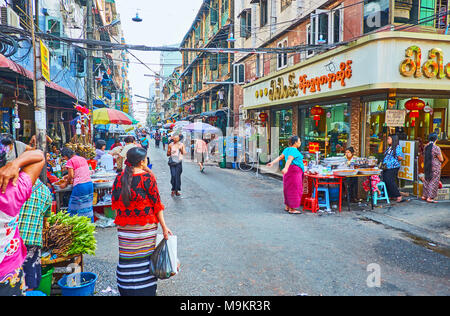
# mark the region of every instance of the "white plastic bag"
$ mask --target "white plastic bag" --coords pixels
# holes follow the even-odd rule
[[[178,266],[177,247],[177,236],[173,235],[169,235],[169,239],[167,240],[167,244],[169,252],[170,259],[172,267],[172,271],[176,271],[176,275],[179,272],[177,266]],[[164,238],[165,237],[161,234],[157,234],[156,239],[156,245],[160,245],[159,244]]]

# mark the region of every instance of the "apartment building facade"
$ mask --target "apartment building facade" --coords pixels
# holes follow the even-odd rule
[[[232,75],[233,54],[217,52],[211,53],[184,51],[181,77],[183,102],[181,106],[184,116],[201,115],[207,122],[217,126],[224,130],[229,122],[228,109],[232,108],[232,95],[233,91],[231,83]],[[233,28],[234,0],[204,0],[192,25],[181,42],[181,48],[218,48],[225,47],[230,48],[234,46],[233,39]]]
[[[276,156],[286,144],[290,135],[297,134],[302,138],[302,150],[306,152],[311,148],[317,148],[328,156],[341,155],[347,146],[353,146],[359,155],[380,157],[384,141],[388,133],[402,131],[411,142],[426,137],[433,129],[440,131],[442,147],[448,146],[449,80],[446,56],[450,56],[448,37],[448,3],[444,1],[417,2],[412,0],[406,7],[404,2],[362,1],[250,1],[237,1],[235,20],[240,32],[237,36],[236,47],[297,47],[299,52],[279,54],[254,54],[237,57],[235,63],[244,64],[246,85],[234,87],[234,98],[235,128],[240,134],[250,131],[264,135],[265,143],[257,145],[269,156]],[[420,111],[419,125],[413,125],[406,103],[415,97],[427,103],[427,112]],[[403,126],[390,127],[385,112],[402,111],[407,114]],[[262,27],[266,13],[273,18]],[[411,75],[412,68],[416,69],[417,75]],[[415,56],[414,64],[410,63]]]
[[[86,105],[86,94],[87,54],[83,46],[71,45],[59,40],[41,40],[42,46],[49,50],[49,77],[46,83],[46,124],[50,136],[55,135],[64,144],[74,133],[71,122],[78,116],[73,104]],[[0,54],[0,105],[2,113],[1,128],[3,132],[13,133],[19,139],[27,141],[34,132],[33,86],[34,62],[31,40],[21,40],[16,52],[7,56]],[[95,107],[114,107],[127,111],[131,103],[128,75],[128,58],[126,53],[107,51],[95,51],[93,63],[94,82],[92,92]],[[37,33],[51,34],[56,36],[81,39],[86,37],[86,0],[40,0],[32,2],[35,7],[34,21]],[[124,41],[114,0],[95,0],[93,9],[94,23],[94,39],[120,43]],[[28,1],[13,0],[4,5],[0,5],[1,15],[1,26],[19,28],[25,30],[30,30],[30,10]],[[13,124],[17,120],[21,120],[21,124]]]

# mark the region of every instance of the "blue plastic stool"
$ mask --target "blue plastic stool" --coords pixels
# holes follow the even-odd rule
[[[320,187],[319,187],[317,191],[320,192],[324,192],[325,194],[325,195],[324,199],[318,198],[318,204],[319,208],[322,207],[326,207],[329,212],[331,210],[330,201],[330,197],[329,190],[328,188]],[[315,191],[314,189],[313,197],[315,198]]]
[[[373,193],[373,201],[375,206],[377,205],[378,201],[386,200],[387,204],[390,204],[390,202],[388,194],[386,184],[383,182],[381,182],[377,184],[377,186],[381,193],[381,196],[378,196],[378,193],[376,192]],[[370,199],[370,195],[369,193],[367,200],[368,202]]]

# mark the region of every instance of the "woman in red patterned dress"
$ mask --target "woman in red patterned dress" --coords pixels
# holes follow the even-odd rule
[[[118,288],[121,296],[156,296],[157,280],[152,274],[149,268],[150,257],[156,247],[155,243],[158,224],[160,224],[166,240],[172,233],[165,224],[163,213],[164,206],[161,202],[156,180],[153,174],[146,165],[147,150],[136,147],[128,150],[124,173],[117,176],[113,187],[112,206],[117,213],[115,221],[118,230],[119,248],[119,262],[117,268],[117,278]]]

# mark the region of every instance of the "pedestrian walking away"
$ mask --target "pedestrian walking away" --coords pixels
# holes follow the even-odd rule
[[[173,142],[168,146],[167,155],[169,158],[169,162],[168,162],[170,169],[171,174],[172,196],[177,195],[175,196],[180,196],[181,187],[181,183],[182,165],[183,157],[186,153],[185,146],[180,140],[182,139],[182,135],[176,135],[172,137]]]
[[[303,192],[303,177],[305,168],[303,161],[303,156],[300,152],[299,149],[301,145],[301,139],[297,136],[292,136],[289,141],[290,147],[286,148],[281,155],[271,162],[266,165],[270,167],[282,160],[287,161],[282,171],[283,177],[283,190],[284,194],[285,210],[291,214],[299,214],[303,213],[299,209],[301,205],[301,201]]]
[[[425,152],[424,167],[425,175],[423,179],[423,193],[422,200],[426,201],[430,203],[436,203],[435,198],[437,198],[440,181],[442,164],[444,160],[441,150],[436,144],[438,138],[438,134],[432,133],[434,134],[429,135],[429,143],[425,147]]]
[[[27,251],[18,227],[20,212],[22,207],[32,194],[32,187],[36,182],[45,164],[44,154],[40,151],[29,151],[24,153],[10,163],[4,165],[4,159],[1,159],[0,170],[0,267],[0,296],[24,296],[25,282],[22,266],[26,257]],[[5,150],[0,155],[6,155]]]
[[[162,137],[163,149],[164,150],[166,150],[166,145],[170,144],[169,143],[169,137],[167,133],[165,132]]]
[[[382,171],[383,181],[385,182],[388,193],[390,199],[395,200],[399,203],[403,201],[402,197],[398,188],[398,173],[401,165],[401,161],[405,158],[401,148],[399,144],[399,139],[397,135],[392,135],[387,138],[387,143],[389,146],[385,153],[382,166],[383,172]]]
[[[149,141],[147,137],[147,135],[144,131],[140,139],[140,142],[141,144],[144,149],[148,150],[149,145]]]
[[[128,151],[125,170],[115,180],[112,192],[112,208],[118,213],[114,222],[117,226],[119,247],[119,260],[116,272],[118,288],[121,296],[156,296],[157,280],[151,273],[149,267],[150,257],[156,247],[156,234],[159,222],[166,240],[172,233],[165,223],[163,212],[164,206],[161,201],[156,179],[152,172],[146,168],[146,158],[147,152],[142,148],[133,148]]]
[[[196,161],[198,164],[201,172],[204,172],[204,165],[206,158],[207,160],[208,146],[207,144],[203,139],[199,138],[201,139],[197,139],[195,143],[195,155]]]
[[[93,207],[94,189],[92,180],[90,176],[90,170],[86,159],[77,155],[69,148],[65,147],[61,151],[62,156],[67,160],[66,166],[68,170],[68,176],[67,181],[69,184],[73,184],[73,187],[68,206],[68,213],[72,215],[85,216],[90,218],[92,222],[94,222]]]
[[[159,131],[160,130],[156,131],[154,139],[155,139],[155,144],[156,148],[159,148],[161,139],[161,135]]]

